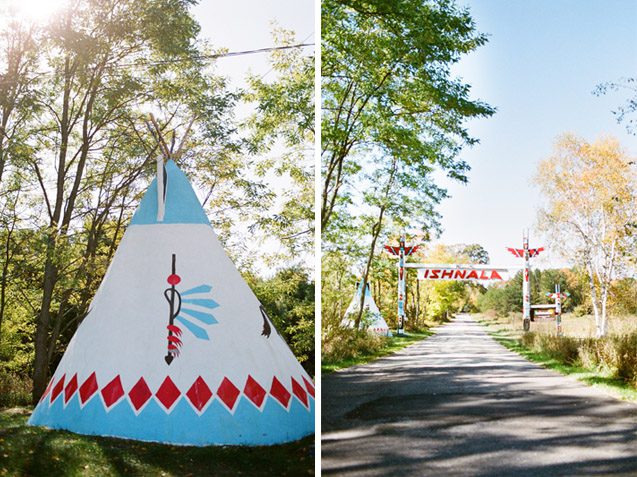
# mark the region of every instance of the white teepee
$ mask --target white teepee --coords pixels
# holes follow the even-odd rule
[[[85,318],[70,343],[44,394],[29,420],[29,424],[66,429],[77,433],[110,436],[183,445],[267,445],[296,440],[314,432],[314,388],[310,376],[305,372],[271,322],[263,308],[222,248],[187,178],[171,160],[160,167],[159,179],[152,182],[131,221]]]
[[[381,314],[379,309],[373,299],[370,289],[369,283],[367,283],[365,288],[364,305],[364,312],[370,321],[365,324],[368,331],[385,336],[392,336],[387,324]],[[361,291],[361,287],[362,281],[357,283],[355,295],[347,309],[341,324],[346,327],[354,327],[354,318],[360,307]]]

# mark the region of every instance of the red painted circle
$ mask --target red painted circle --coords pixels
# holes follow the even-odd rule
[[[181,280],[180,276],[176,274],[171,274],[167,279],[168,283],[172,285],[177,285]]]

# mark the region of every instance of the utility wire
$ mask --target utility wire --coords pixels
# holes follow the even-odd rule
[[[316,45],[313,43],[299,43],[299,44],[271,47],[249,50],[191,56],[182,58],[177,58],[152,62],[138,62],[119,64],[107,66],[110,69],[115,69],[129,67],[157,66],[195,60],[212,60],[222,58],[233,57],[271,52],[273,51],[307,47]],[[54,75],[54,71],[45,71],[43,72],[34,72],[35,75],[42,76]],[[0,80],[0,84],[9,84],[14,82],[7,80]]]
[[[118,65],[115,67],[142,66],[152,66],[175,63],[194,60],[209,60],[254,54],[265,53],[273,51],[314,46],[314,43],[299,43],[299,44],[262,48],[258,49],[221,53],[202,55],[198,55],[181,58],[177,58],[168,60],[164,60],[153,62],[140,62]]]

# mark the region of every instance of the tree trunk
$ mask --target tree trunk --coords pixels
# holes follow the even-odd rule
[[[49,364],[48,357],[48,338],[51,319],[50,308],[53,296],[53,292],[57,279],[57,268],[54,257],[55,249],[55,230],[50,230],[48,234],[47,255],[44,272],[43,288],[43,292],[40,311],[37,320],[34,343],[35,351],[32,399],[36,404],[46,387],[48,379]]]
[[[394,178],[397,171],[398,162],[396,158],[393,158],[390,173],[382,196],[378,219],[372,228],[372,241],[370,246],[370,250],[363,273],[363,292],[361,295],[358,313],[355,322],[355,328],[358,329],[363,314],[364,304],[364,293],[371,265],[375,252],[376,243],[382,229],[382,224],[384,215],[386,208],[386,202],[393,185]]]
[[[382,229],[382,222],[385,210],[384,204],[380,209],[379,216],[377,221],[372,228],[372,241],[370,246],[370,250],[365,267],[364,268],[362,280],[362,291],[360,299],[359,308],[355,321],[355,329],[359,329],[364,309],[365,291],[372,260],[374,259],[376,243]]]
[[[591,261],[587,261],[586,266],[588,274],[590,291],[591,295],[591,299],[593,310],[596,326],[596,337],[600,338],[601,334],[601,325],[599,305],[597,297],[597,288],[595,282],[595,277]]]
[[[416,312],[415,310],[416,318],[416,325],[420,326],[420,286],[419,284],[420,280],[416,279],[416,300],[415,298],[416,306]]]
[[[72,70],[69,56],[65,61],[65,80],[62,109],[62,116],[60,122],[60,150],[58,155],[55,205],[49,228],[47,232],[47,248],[42,291],[42,299],[39,313],[37,318],[34,345],[35,350],[32,398],[34,403],[38,402],[47,385],[49,368],[48,355],[48,340],[51,317],[50,309],[54,290],[58,276],[56,261],[58,228],[64,205],[64,192],[66,164],[70,133],[69,127],[70,121],[70,110],[71,80]]]

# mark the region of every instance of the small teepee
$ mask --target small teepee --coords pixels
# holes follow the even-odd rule
[[[64,429],[83,434],[110,436],[183,445],[270,445],[299,439],[314,432],[314,389],[312,381],[274,327],[264,309],[223,250],[186,176],[173,161],[159,159],[157,176],[144,196],[126,231],[86,316],[70,343],[44,394],[29,420],[29,424]]]
[[[392,336],[387,324],[381,314],[379,309],[373,299],[370,289],[369,282],[365,287],[365,292],[363,310],[369,321],[365,325],[367,330],[374,333],[385,336]],[[347,309],[341,324],[346,327],[354,327],[354,319],[360,307],[361,291],[362,280],[356,284],[356,291],[355,295]]]

